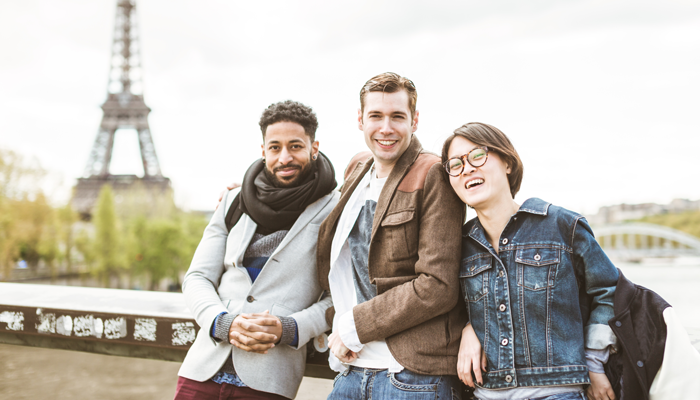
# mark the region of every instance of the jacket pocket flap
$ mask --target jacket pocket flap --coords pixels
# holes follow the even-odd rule
[[[383,278],[376,277],[374,280],[377,290],[377,293],[380,294],[390,289],[401,285],[412,280],[416,279],[419,275],[411,275],[407,276],[402,276]]]
[[[516,262],[533,266],[542,266],[560,263],[560,249],[552,248],[523,248],[516,251]]]
[[[415,214],[415,209],[407,209],[409,210],[404,210],[396,212],[386,215],[382,222],[381,221],[381,226],[391,226],[400,225],[406,223],[410,221],[414,218]]]
[[[467,260],[463,261],[460,270],[460,278],[466,278],[474,276],[478,274],[491,268],[492,267],[490,257],[488,258],[479,258]]]

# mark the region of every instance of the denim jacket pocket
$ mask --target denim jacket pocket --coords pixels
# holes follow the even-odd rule
[[[489,290],[488,281],[488,272],[492,267],[491,255],[487,254],[478,254],[462,261],[460,269],[460,281],[465,301],[470,302],[477,302],[487,295]]]
[[[555,286],[557,268],[560,261],[560,249],[548,247],[526,247],[517,250],[515,260],[518,268],[518,285],[533,291],[537,291],[546,289]]]

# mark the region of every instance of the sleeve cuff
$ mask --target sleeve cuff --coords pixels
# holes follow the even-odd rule
[[[233,315],[229,313],[223,313],[216,317],[214,328],[214,333],[213,337],[219,341],[229,342],[229,332],[232,324],[237,315]]]
[[[617,350],[617,337],[608,325],[598,324],[593,324],[585,327],[584,335],[585,339],[585,349],[604,350],[609,346],[611,346]]]
[[[350,350],[356,353],[363,349],[363,345],[360,341],[358,336],[354,319],[353,311],[351,310],[341,316],[338,322],[338,333],[344,345]]]
[[[297,325],[295,319],[291,317],[277,316],[280,320],[282,324],[282,336],[278,343],[283,344],[292,345],[295,340],[295,338],[298,343]]]
[[[609,349],[599,350],[585,348],[585,353],[587,364],[589,371],[595,373],[605,373],[604,364],[608,362],[609,356]]]

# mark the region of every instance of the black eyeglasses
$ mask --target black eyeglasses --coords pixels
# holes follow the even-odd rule
[[[484,165],[488,158],[488,148],[485,146],[475,148],[466,154],[448,159],[443,165],[448,175],[456,177],[462,174],[467,163],[473,167],[476,168]]]

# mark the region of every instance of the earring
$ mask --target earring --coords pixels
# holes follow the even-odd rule
[[[314,161],[315,160],[317,159],[317,155],[315,155],[312,157]]]
[[[262,158],[262,163],[265,164],[265,158]]]

